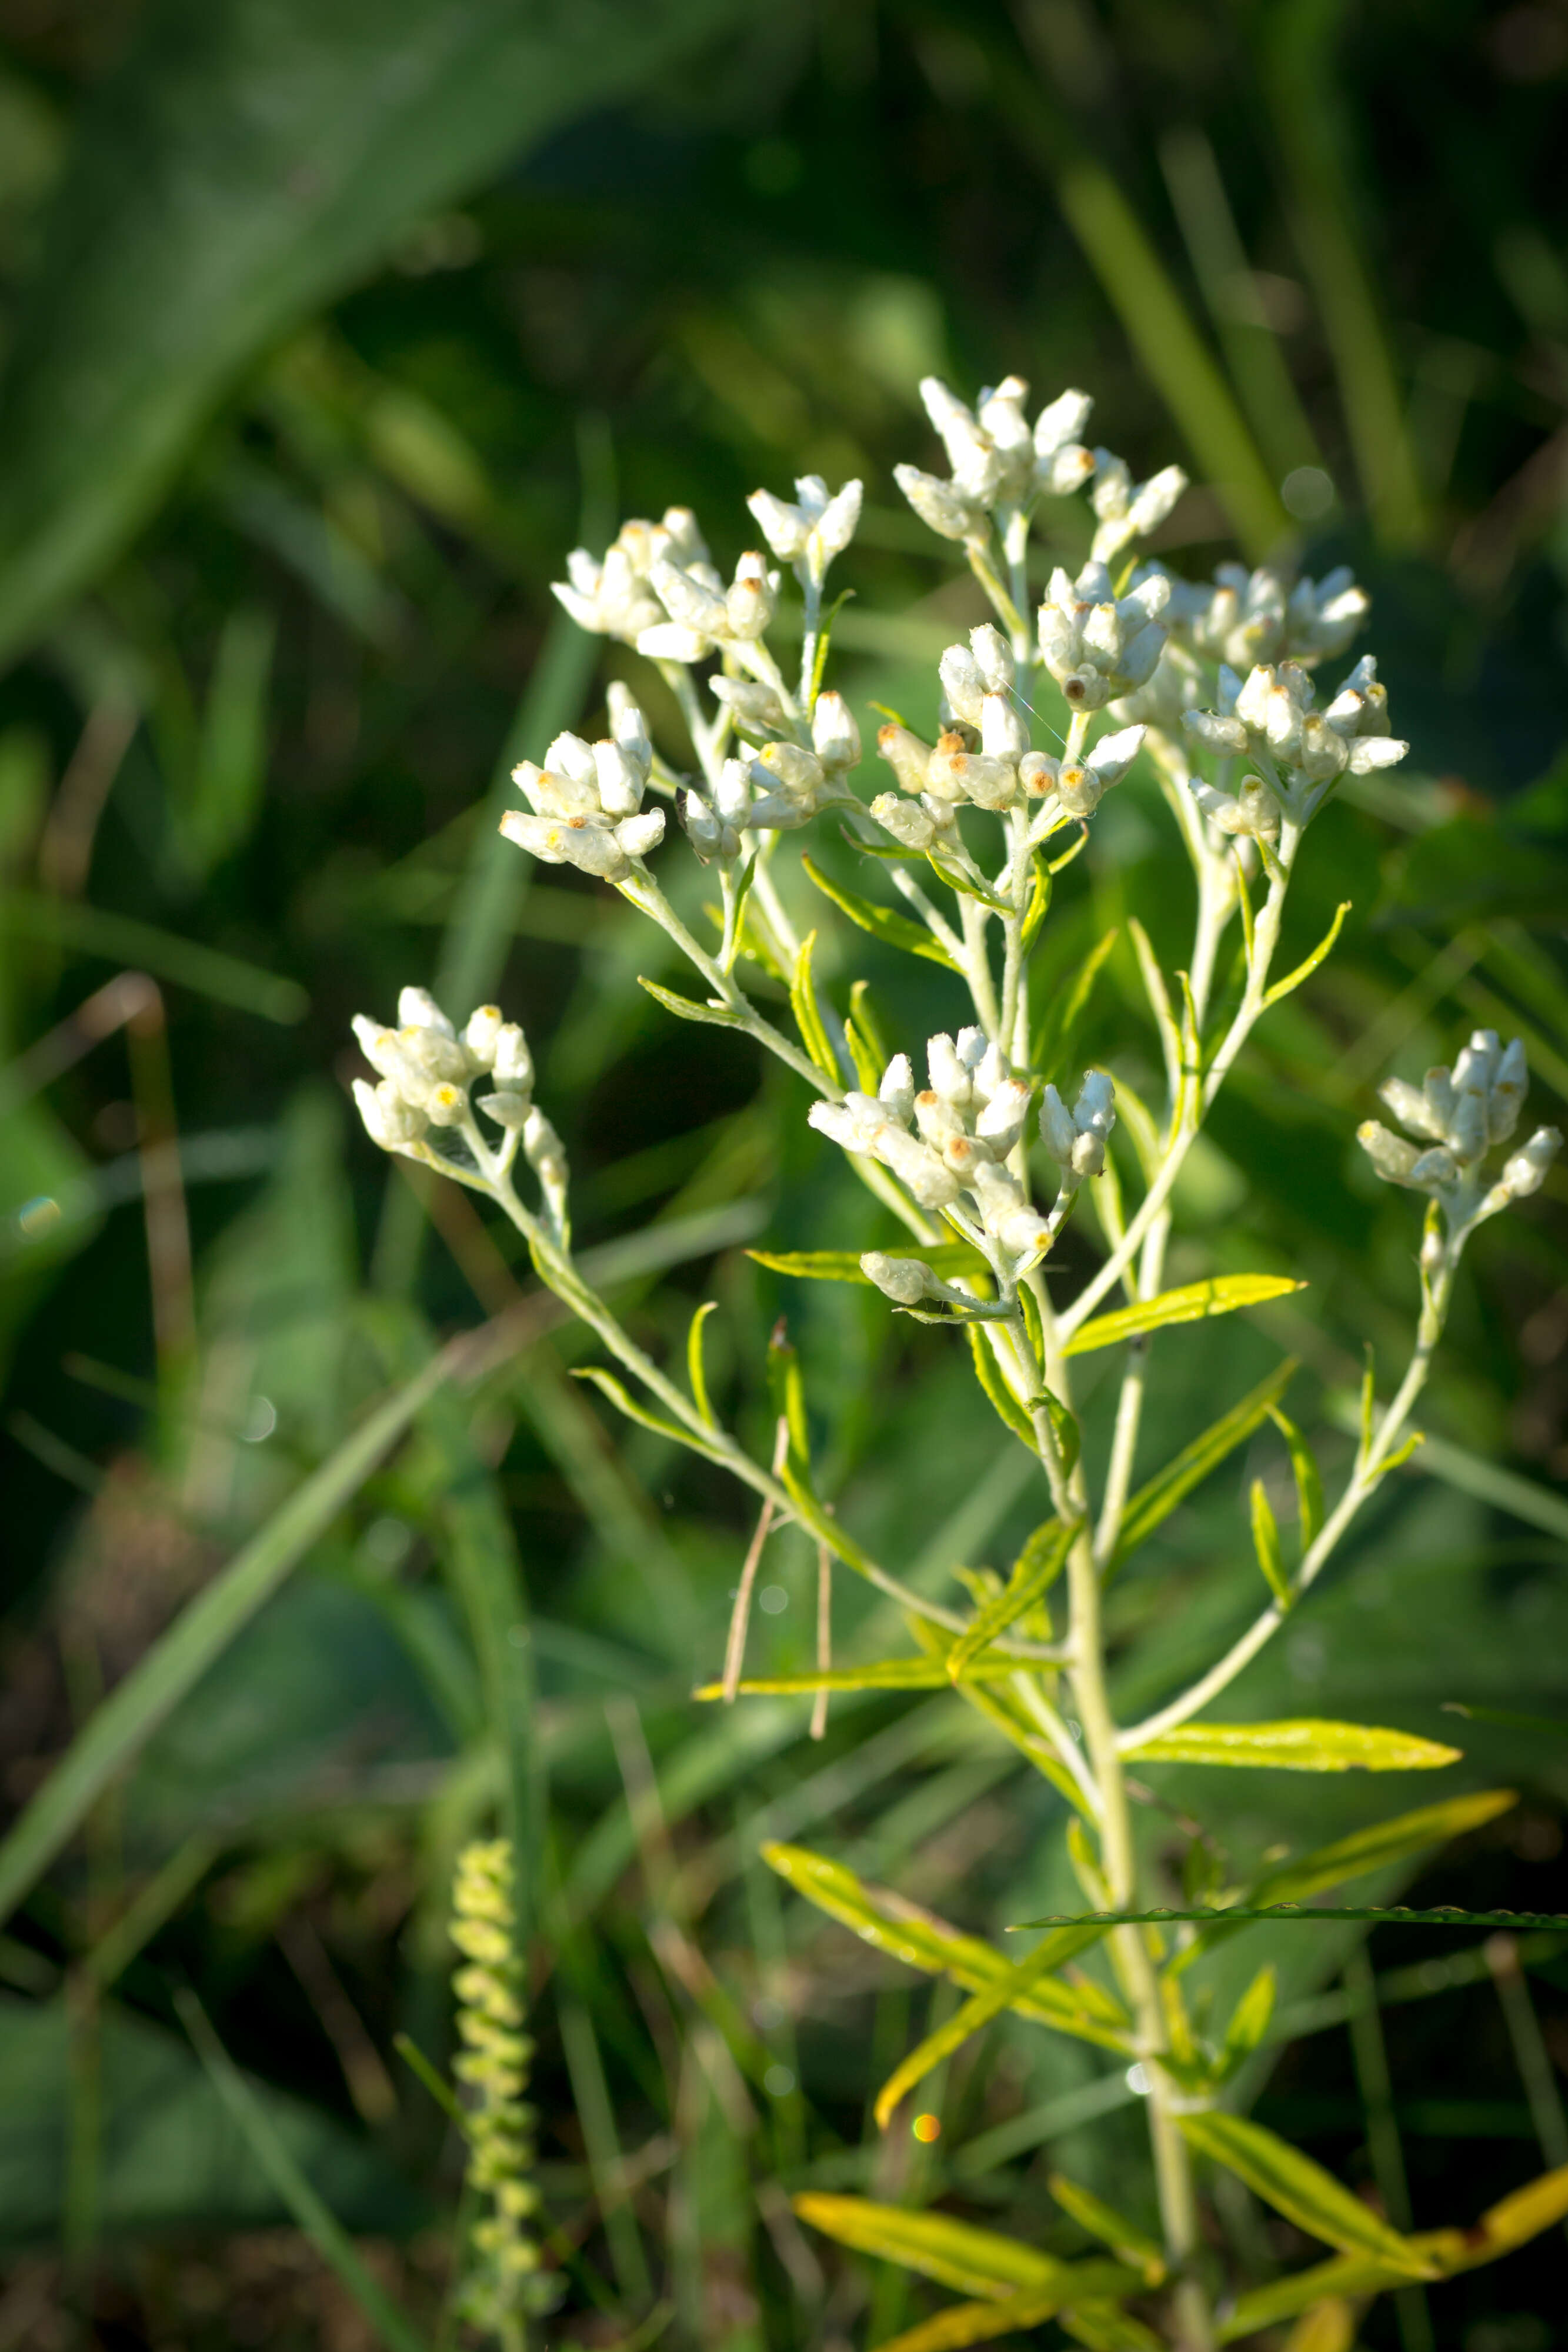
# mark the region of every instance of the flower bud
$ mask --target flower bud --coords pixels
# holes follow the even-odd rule
[[[531,1109],[531,1099],[527,1094],[510,1091],[491,1093],[478,1098],[478,1108],[497,1124],[510,1131],[521,1131],[526,1124]]]
[[[916,515],[939,535],[955,541],[984,534],[987,527],[984,508],[964,496],[952,485],[907,464],[894,467],[895,480]]]
[[[869,814],[904,847],[917,852],[928,849],[937,836],[937,828],[931,816],[918,803],[899,799],[894,793],[878,794],[869,804]]]
[[[665,829],[665,814],[663,808],[655,808],[640,814],[626,818],[613,829],[615,840],[627,857],[643,857],[662,840]]]
[[[441,1011],[428,992],[421,987],[405,987],[400,991],[397,1009],[399,1028],[416,1027],[429,1030],[447,1039],[455,1038],[455,1026]]]
[[[1527,1197],[1540,1189],[1552,1164],[1562,1148],[1563,1137],[1557,1129],[1544,1127],[1536,1130],[1528,1142],[1504,1164],[1501,1181],[1511,1199]]]
[[[878,1251],[869,1251],[860,1255],[859,1265],[868,1281],[900,1306],[912,1307],[932,1293],[931,1270],[919,1260],[891,1256]]]
[[[620,742],[605,740],[594,745],[596,772],[596,785],[600,807],[609,815],[624,817],[635,814],[640,807],[645,785],[645,773]]]
[[[938,1033],[928,1041],[927,1056],[930,1085],[945,1103],[955,1108],[967,1108],[973,1097],[971,1073],[955,1046],[953,1040],[944,1033]]]
[[[911,1065],[907,1055],[898,1054],[889,1061],[880,1081],[879,1098],[892,1117],[907,1124],[912,1114],[915,1092]]]
[[[532,1087],[534,1074],[532,1058],[523,1030],[517,1023],[503,1023],[497,1034],[491,1070],[498,1086],[508,1090],[526,1092]]]
[[[463,1045],[475,1070],[489,1070],[493,1064],[497,1043],[502,1025],[502,1016],[499,1007],[491,1005],[479,1007],[471,1015],[463,1032]]]
[[[812,731],[815,752],[825,769],[840,774],[855,768],[862,757],[861,737],[856,719],[840,693],[830,689],[818,695],[812,714]]]

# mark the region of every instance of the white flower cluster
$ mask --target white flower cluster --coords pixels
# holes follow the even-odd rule
[[[508,811],[500,821],[500,832],[545,863],[571,865],[589,875],[617,882],[664,837],[665,819],[662,809],[641,810],[651,768],[652,751],[642,712],[618,680],[608,689],[612,736],[591,745],[573,733],[563,732],[549,746],[543,768],[525,760],[512,773],[533,812]]]
[[[1171,592],[1167,575],[1153,571],[1125,597],[1117,598],[1110,572],[1103,562],[1090,560],[1075,582],[1061,566],[1054,570],[1037,617],[1038,641],[1044,664],[1075,711],[1092,712],[1144,684],[1155,670],[1166,635],[1161,619]]]
[[[1047,803],[1042,833],[1058,810],[1073,817],[1090,814],[1106,790],[1124,775],[1142,741],[1142,729],[1136,727],[1106,738],[1083,759],[1067,762],[1030,750],[1027,725],[1014,695],[1015,666],[1012,652],[998,629],[987,623],[972,630],[968,646],[951,646],[941,660],[942,730],[934,748],[900,723],[890,722],[879,730],[878,754],[890,765],[906,800],[886,793],[871,801],[870,814],[905,847],[922,851],[953,828],[958,807],[967,804],[995,812],[1010,809],[1021,798]]]
[[[1316,583],[1304,576],[1292,583],[1283,572],[1266,565],[1249,572],[1244,565],[1229,562],[1217,565],[1212,583],[1172,579],[1165,619],[1173,636],[1237,670],[1289,658],[1306,667],[1344,652],[1366,619],[1371,602],[1347,566],[1338,567]],[[1141,580],[1162,569],[1150,565],[1138,575]]]
[[[953,1037],[942,1033],[928,1040],[928,1088],[917,1093],[909,1056],[897,1055],[887,1067],[877,1096],[851,1092],[841,1104],[818,1103],[809,1111],[810,1123],[847,1150],[875,1158],[899,1177],[920,1205],[931,1211],[950,1208],[963,1193],[972,1197],[984,1232],[1015,1259],[1036,1255],[1049,1240],[1049,1226],[1029,1203],[1021,1184],[1004,1163],[1023,1133],[1031,1089],[1010,1075],[1001,1051],[973,1025]]]
[[[658,526],[638,519],[626,522],[601,562],[578,548],[568,556],[568,582],[552,583],[552,591],[571,616],[585,630],[619,638],[651,658],[690,664],[705,658],[721,645],[745,646],[762,636],[776,609],[779,578],[758,551],[742,554],[728,588],[712,562],[692,512],[671,507]]]
[[[1093,405],[1088,394],[1069,389],[1041,411],[1031,430],[1023,413],[1029,388],[1023,379],[1011,375],[999,386],[983,391],[973,411],[935,376],[921,380],[921,394],[948,456],[952,476],[948,482],[908,464],[895,467],[895,478],[916,515],[939,535],[953,541],[985,538],[991,514],[997,507],[1027,508],[1040,493],[1064,495],[1080,487],[1095,471],[1096,457],[1079,439]]]
[[[1374,659],[1369,655],[1357,663],[1324,711],[1314,709],[1315,688],[1308,672],[1298,663],[1255,667],[1244,681],[1226,665],[1220,668],[1218,709],[1186,709],[1181,723],[1202,748],[1225,756],[1243,753],[1267,769],[1267,777],[1248,776],[1235,793],[1200,782],[1192,786],[1195,801],[1221,831],[1277,842],[1284,815],[1302,825],[1315,814],[1334,782],[1343,773],[1362,774],[1391,766],[1403,760],[1410,747],[1389,733],[1386,690],[1376,682]]]
[[[676,794],[677,814],[702,863],[736,857],[744,829],[788,831],[805,825],[826,803],[845,798],[844,776],[860,761],[861,743],[858,725],[843,698],[832,690],[817,696],[811,718],[812,751],[788,740],[767,740],[754,759],[732,758],[724,761],[710,800],[691,787],[680,787]]]
[[[1358,1139],[1382,1178],[1437,1197],[1456,1227],[1473,1223],[1538,1190],[1563,1144],[1559,1130],[1542,1127],[1505,1161],[1499,1178],[1484,1192],[1480,1163],[1490,1148],[1507,1141],[1515,1130],[1527,1090],[1528,1072],[1523,1043],[1516,1038],[1504,1050],[1495,1031],[1476,1031],[1451,1068],[1442,1065],[1428,1071],[1421,1088],[1392,1077],[1379,1089],[1382,1099],[1403,1127],[1424,1140],[1415,1143],[1371,1119],[1359,1127]]]
[[[1141,484],[1133,485],[1126,462],[1102,447],[1094,452],[1095,478],[1090,502],[1099,523],[1090,549],[1091,561],[1109,563],[1137,538],[1147,536],[1167,519],[1188,485],[1188,477],[1179,466],[1167,466]]]
[[[519,1145],[539,1180],[554,1223],[563,1231],[569,1171],[563,1145],[552,1122],[532,1100],[534,1066],[524,1032],[492,1005],[479,1007],[459,1034],[426,989],[406,986],[398,995],[398,1027],[389,1029],[361,1014],[352,1021],[357,1042],[381,1083],[353,1080],[354,1097],[366,1130],[378,1147],[488,1181],[505,1178]],[[477,1097],[477,1107],[503,1131],[498,1148],[488,1145],[474,1120],[469,1084],[481,1074],[490,1076],[495,1090]],[[426,1139],[431,1129],[459,1131],[466,1146],[432,1148]]]
[[[821,476],[807,476],[795,479],[796,502],[785,502],[763,488],[753,492],[746,501],[773,555],[792,564],[799,580],[820,587],[833,559],[848,546],[858,526],[862,500],[862,483],[853,478],[832,495]]]
[[[1077,1100],[1069,1110],[1053,1084],[1046,1084],[1039,1118],[1040,1134],[1047,1151],[1058,1167],[1063,1192],[1074,1190],[1084,1178],[1097,1176],[1104,1171],[1106,1144],[1115,1122],[1114,1085],[1109,1075],[1099,1069],[1085,1073]]]

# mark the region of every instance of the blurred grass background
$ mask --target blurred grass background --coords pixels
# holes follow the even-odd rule
[[[931,1996],[784,1897],[755,1859],[763,1835],[801,1836],[976,1927],[1073,1900],[1058,1872],[1059,1807],[952,1704],[836,1704],[824,1746],[785,1704],[721,1720],[690,1706],[721,1647],[743,1527],[736,1498],[564,1378],[582,1342],[525,1301],[509,1236],[383,1162],[345,1116],[349,1013],[430,981],[457,1014],[489,993],[523,1020],[573,1156],[579,1234],[636,1326],[673,1348],[694,1304],[726,1408],[765,1450],[765,1335],[785,1310],[805,1359],[837,1506],[894,1562],[942,1591],[955,1564],[1004,1563],[1035,1517],[1016,1461],[940,1336],[897,1326],[870,1295],[788,1285],[742,1254],[884,1237],[860,1190],[816,1147],[798,1088],[747,1052],[677,1029],[634,984],[661,955],[618,900],[493,851],[496,779],[559,725],[595,719],[615,666],[554,613],[547,582],[624,514],[689,501],[727,563],[751,535],[747,490],[801,470],[868,481],[868,516],[844,571],[840,682],[930,715],[932,655],[979,613],[936,544],[894,500],[896,458],[928,455],[915,385],[930,369],[965,389],[1017,367],[1042,395],[1084,384],[1099,436],[1144,471],[1178,456],[1194,477],[1161,551],[1194,572],[1289,544],[1312,571],[1353,562],[1374,599],[1373,644],[1414,751],[1397,786],[1368,787],[1322,821],[1298,899],[1301,950],[1354,902],[1336,958],[1273,1018],[1179,1196],[1176,1278],[1284,1266],[1310,1277],[1312,1301],[1159,1357],[1152,1462],[1286,1348],[1329,1453],[1363,1334],[1393,1366],[1414,1304],[1413,1214],[1352,1156],[1373,1087],[1483,1023],[1523,1034],[1551,1117],[1568,1100],[1568,285],[1560,159],[1568,38],[1563,0],[0,0],[0,1326],[5,1349],[0,1794],[16,1811],[218,1567],[258,1537],[257,1612],[8,1885],[0,1948],[0,2346],[352,2347],[372,2338],[237,2137],[178,2026],[190,1987],[382,2284],[434,2330],[446,2284],[458,2152],[393,2042],[448,2036],[444,1909],[462,1837],[499,1816],[526,1835],[539,1935],[541,2175],[569,2301],[548,2340],[586,2346],[873,2343],[915,2314],[920,2290],[806,2243],[776,2186],[855,2186],[917,2201],[938,2196],[1066,2250],[1042,2177],[1052,2163],[1135,2204],[1141,2154],[1121,2079],[1013,2020],[930,2085],[936,2146],[862,2144],[868,2097],[928,2021]],[[1444,1703],[1560,1717],[1568,1696],[1568,1242],[1562,1173],[1471,1255],[1428,1423],[1434,1442],[1381,1500],[1321,1599],[1239,1689],[1246,1711],[1354,1712],[1454,1735]],[[1392,2089],[1349,1943],[1271,1931],[1299,2039],[1283,2041],[1259,2110],[1386,2194],[1389,2101],[1418,2223],[1463,2220],[1567,2148],[1568,1942],[1535,1939],[1517,1979],[1462,1939],[1383,1928],[1373,1938]],[[1239,1500],[1262,1445],[1179,1517],[1150,1575],[1118,1596],[1126,1703],[1167,1691],[1252,1604]],[[1568,1910],[1564,1748],[1529,1727],[1473,1717],[1447,1782],[1521,1790],[1523,1802],[1418,1882],[1427,1901]],[[1041,950],[1059,1001],[1093,941],[1137,911],[1172,963],[1184,952],[1169,824],[1131,782],[1107,806]],[[1389,2311],[1367,2345],[1544,2352],[1561,2340],[1561,2243]],[[1371,1817],[1378,1799],[1164,1770],[1147,1810],[1152,1851],[1179,1867],[1190,1803],[1240,1860]],[[441,1336],[507,1315],[515,1349],[419,1407],[408,1437],[271,1552],[270,1517]],[[827,985],[867,971],[901,1042],[952,1021],[941,979],[826,933]],[[809,1657],[812,1561],[778,1539],[757,1654]],[[1142,1019],[1134,971],[1114,950],[1074,1045],[1110,1053]],[[1301,2248],[1242,2201],[1226,2221],[1260,2270]],[[843,1596],[844,1645],[896,1638]]]

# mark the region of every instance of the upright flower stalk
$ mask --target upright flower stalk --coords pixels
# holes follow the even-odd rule
[[[801,594],[802,656],[795,686],[767,643],[784,583],[763,552],[742,551],[726,579],[689,509],[625,525],[602,559],[576,550],[555,593],[578,624],[633,649],[666,679],[683,718],[694,770],[660,756],[632,689],[612,685],[599,740],[565,733],[516,772],[525,806],[501,821],[519,848],[614,888],[662,929],[697,975],[697,997],[644,983],[674,1016],[744,1033],[805,1083],[810,1126],[848,1158],[910,1236],[900,1247],[771,1261],[804,1276],[868,1282],[900,1313],[958,1332],[986,1398],[1037,1463],[1043,1519],[1009,1576],[972,1579],[972,1609],[937,1602],[870,1555],[816,1486],[804,1368],[780,1337],[769,1355],[777,1448],[754,1460],[713,1408],[694,1321],[684,1386],[632,1339],[574,1259],[566,1152],[534,1095],[527,1038],[493,1006],[456,1022],[418,988],[403,991],[395,1027],[355,1023],[375,1080],[355,1087],[373,1139],[489,1196],[526,1238],[538,1276],[596,1334],[618,1369],[591,1374],[616,1409],[723,1467],[821,1551],[897,1601],[917,1650],[899,1669],[951,1684],[1062,1793],[1089,1914],[1028,1962],[1030,2013],[1126,2055],[1146,2093],[1160,2237],[1127,2269],[1140,2231],[1117,2216],[1116,2264],[1067,2265],[1026,2323],[1063,2311],[1084,2342],[1210,2349],[1226,2283],[1203,2242],[1194,2161],[1227,2163],[1265,2197],[1261,2126],[1223,2131],[1225,2087],[1268,2023],[1267,1969],[1222,2033],[1204,2027],[1184,1991],[1209,1931],[1188,1925],[1173,1939],[1127,1915],[1145,1907],[1127,1780],[1133,1760],[1441,1767],[1456,1751],[1375,1726],[1196,1722],[1303,1600],[1363,1507],[1415,1440],[1409,1423],[1442,1334],[1461,1252],[1478,1225],[1539,1186],[1561,1139],[1546,1128],[1510,1150],[1527,1083],[1522,1048],[1479,1032],[1451,1067],[1383,1089],[1404,1135],[1369,1121],[1360,1138],[1380,1176],[1427,1197],[1416,1345],[1393,1401],[1380,1412],[1369,1382],[1357,1458],[1331,1508],[1309,1443],[1281,1410],[1288,1366],[1215,1422],[1195,1453],[1135,1488],[1151,1352],[1161,1331],[1298,1287],[1261,1274],[1166,1288],[1173,1190],[1216,1098],[1258,1023],[1330,953],[1345,911],[1304,961],[1276,975],[1289,891],[1312,825],[1342,783],[1404,758],[1370,655],[1321,692],[1366,617],[1367,601],[1345,572],[1317,582],[1223,564],[1212,583],[1185,583],[1139,552],[1186,488],[1175,467],[1137,484],[1120,457],[1085,443],[1090,402],[1069,389],[1027,420],[1027,386],[1013,376],[969,406],[933,379],[921,388],[949,471],[896,470],[915,514],[963,553],[995,614],[942,654],[931,729],[886,714],[874,747],[890,784],[865,790],[860,721],[823,675],[831,651],[827,576],[855,536],[862,488],[801,477],[793,501],[759,489],[750,513]],[[1128,926],[1163,1064],[1163,1102],[1144,1104],[1125,1068],[1035,1063],[1031,969],[1058,873],[1081,849],[1104,799],[1143,758],[1168,804],[1195,897],[1186,968],[1167,975],[1138,925]],[[1289,1549],[1258,1484],[1251,1531],[1269,1602],[1224,1657],[1138,1725],[1119,1724],[1110,1696],[1104,1583],[1203,1473],[1272,1419],[1290,1452],[1300,1524]],[[855,843],[900,903],[863,897],[805,857],[801,876],[858,929],[946,967],[958,1016],[913,1053],[879,1049],[857,986],[843,1005],[824,997],[782,841],[818,824]],[[465,1856],[455,1932],[471,1960],[459,1983],[471,2080],[494,2105],[495,2193],[486,2258],[528,2268],[508,2114],[525,2057],[516,1986],[502,1966],[505,1857],[493,1846]],[[1409,2279],[1434,2262],[1327,2182],[1311,2208],[1325,2241]],[[1091,1479],[1074,1409],[1072,1358],[1101,1347],[1122,1351],[1109,1458]],[[885,1913],[840,1864],[779,1847],[773,1866],[874,1940]],[[712,936],[696,936],[648,865],[678,831],[719,885]],[[1014,1966],[1002,1956],[958,2021],[902,2062],[879,2113],[1013,1996]],[[1087,488],[1095,522],[1087,562],[1049,564],[1044,599],[1030,612],[1030,538]],[[1099,1266],[1070,1301],[1053,1302],[1043,1276],[1058,1234],[1089,1199],[1102,1245]],[[890,1663],[832,1667],[826,1588],[816,1668],[756,1686],[809,1696],[816,1729],[830,1690],[894,1679]],[[867,2245],[878,2208],[803,2199],[806,2217]],[[742,1604],[712,1698],[744,1695]],[[950,2340],[980,2342],[1005,2321],[977,2305]],[[1059,1970],[1103,1938],[1110,1979]],[[790,1029],[754,993],[757,974],[788,990]],[[973,1938],[966,1959],[915,1957],[974,1990]],[[1214,1890],[1215,1916],[1253,1898],[1241,1885]],[[1052,1624],[1047,1592],[1065,1571],[1066,1625]],[[1239,982],[1227,1003],[1218,987],[1227,952]]]

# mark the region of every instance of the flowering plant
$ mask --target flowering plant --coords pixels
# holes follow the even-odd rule
[[[1457,1751],[1392,1727],[1316,1719],[1227,1724],[1208,1710],[1305,1599],[1358,1513],[1419,1440],[1411,1418],[1442,1334],[1461,1255],[1476,1226],[1539,1186],[1561,1139],[1546,1128],[1514,1146],[1527,1082],[1522,1048],[1484,1031],[1420,1087],[1390,1078],[1383,1097],[1407,1136],[1369,1121],[1359,1135],[1378,1175],[1426,1195],[1416,1346],[1391,1402],[1381,1406],[1369,1371],[1353,1465],[1331,1501],[1309,1441],[1284,1411],[1284,1364],[1173,1460],[1134,1483],[1154,1335],[1293,1291],[1289,1277],[1242,1274],[1166,1286],[1173,1187],[1256,1024],[1323,962],[1347,909],[1303,962],[1275,977],[1287,897],[1310,827],[1340,783],[1404,758],[1370,655],[1320,693],[1365,620],[1368,601],[1343,571],[1317,582],[1227,565],[1201,585],[1140,554],[1186,487],[1175,467],[1136,484],[1120,458],[1084,443],[1089,400],[1069,390],[1030,420],[1016,376],[967,406],[934,379],[922,387],[949,473],[897,469],[914,513],[964,556],[994,615],[942,654],[935,741],[889,713],[876,740],[893,788],[865,793],[860,722],[824,678],[832,632],[826,582],[858,526],[861,485],[798,480],[793,502],[759,490],[750,506],[769,553],[745,552],[726,583],[689,510],[626,524],[601,560],[576,550],[556,594],[578,625],[633,648],[665,681],[689,740],[664,755],[629,688],[612,684],[602,740],[564,733],[515,772],[526,805],[501,823],[519,848],[608,884],[664,929],[700,979],[697,997],[643,983],[674,1016],[748,1035],[810,1089],[809,1118],[904,1227],[901,1248],[765,1258],[786,1274],[874,1285],[896,1310],[952,1329],[1003,1424],[1028,1451],[1040,1480],[1041,1520],[1008,1575],[972,1574],[968,1609],[939,1602],[868,1553],[822,1494],[814,1472],[805,1367],[780,1328],[769,1351],[775,1444],[756,1459],[713,1409],[697,1314],[684,1384],[646,1352],[585,1279],[573,1252],[569,1171],[521,1028],[487,1005],[458,1027],[423,990],[404,990],[395,1027],[355,1024],[378,1083],[355,1086],[374,1140],[490,1198],[525,1237],[538,1276],[598,1337],[618,1368],[590,1374],[616,1409],[731,1473],[760,1498],[762,1519],[740,1580],[723,1672],[700,1696],[799,1692],[819,1733],[836,1689],[950,1687],[1060,1792],[1084,1905],[1018,1963],[795,1846],[767,1849],[784,1879],[877,1947],[963,1989],[963,2005],[900,2063],[877,2100],[879,2123],[966,2038],[1006,2009],[1123,2056],[1146,2102],[1159,2209],[1153,2227],[1056,2176],[1053,2195],[1105,2253],[1070,2263],[948,2218],[815,2191],[795,2200],[801,2217],[835,2238],[953,2286],[965,2299],[901,2337],[901,2352],[973,2343],[1052,2319],[1089,2347],[1213,2346],[1305,2314],[1314,2344],[1346,2344],[1354,2303],[1490,2258],[1568,2210],[1568,2177],[1554,2174],[1463,2231],[1403,2233],[1301,2152],[1226,2104],[1231,2085],[1268,2032],[1274,1979],[1265,1967],[1223,2021],[1198,1996],[1205,1955],[1262,1916],[1412,1854],[1510,1802],[1497,1793],[1427,1806],[1238,1885],[1205,1883],[1185,1911],[1152,1916],[1133,1833],[1130,1767],[1157,1761],[1306,1770],[1441,1769]],[[1173,985],[1139,926],[1129,927],[1163,1055],[1163,1099],[1146,1103],[1126,1072],[1052,1064],[1029,984],[1058,872],[1081,850],[1101,803],[1141,756],[1152,764],[1193,879],[1193,949]],[[1293,1465],[1298,1526],[1283,1533],[1262,1481],[1250,1493],[1261,1601],[1253,1623],[1205,1672],[1139,1722],[1117,1721],[1108,1679],[1105,1585],[1200,1480],[1269,1423]],[[959,1012],[915,1056],[882,1037],[861,983],[836,1005],[818,986],[782,839],[826,821],[888,885],[863,897],[803,855],[798,873],[864,933],[942,968]],[[746,1628],[762,1537],[778,1522],[805,1530],[821,1560],[820,1657],[810,1673],[747,1681]],[[1247,2292],[1199,2228],[1204,2168],[1226,2169],[1331,2252],[1314,2267]],[[905,1656],[835,1665],[830,1646],[833,1571],[863,1577],[900,1607],[912,1645]],[[1090,1465],[1074,1405],[1074,1358],[1112,1348],[1122,1360],[1110,1451]],[[650,861],[679,833],[719,887],[706,940],[679,913]],[[1035,604],[1031,544],[1087,486],[1095,524],[1086,562],[1050,562]],[[1065,1302],[1047,1286],[1052,1245],[1088,1200],[1103,1249],[1096,1272]],[[801,660],[792,679],[771,646],[787,564],[800,593]],[[1131,1199],[1109,1143],[1119,1124],[1131,1139]],[[793,1034],[771,1009],[766,986],[788,993]]]

